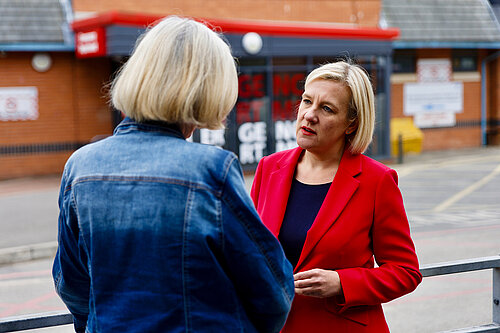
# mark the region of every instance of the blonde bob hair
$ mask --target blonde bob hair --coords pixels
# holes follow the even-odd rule
[[[238,84],[236,66],[229,47],[223,40],[221,36],[203,24],[190,19],[172,16],[163,19],[139,37],[132,55],[120,71],[111,85],[111,102],[114,107],[138,122],[153,120],[212,129],[221,128],[226,117],[236,102],[238,91]]]
[[[375,105],[373,89],[369,78],[365,70],[361,66],[342,61],[325,64],[313,70],[307,77],[305,83],[305,87],[310,82],[319,79],[336,81],[344,84],[349,88],[351,97],[347,118],[349,123],[357,122],[357,126],[354,132],[345,136],[352,154],[359,154],[364,152],[368,147],[372,140],[374,130],[375,118]]]

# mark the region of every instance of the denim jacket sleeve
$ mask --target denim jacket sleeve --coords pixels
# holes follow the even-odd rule
[[[286,320],[294,294],[293,268],[286,258],[278,241],[262,223],[245,188],[240,166],[236,158],[230,162],[227,170],[222,197],[222,206],[224,245],[224,255],[227,262],[227,266],[238,294],[244,304],[247,315],[259,332],[279,332]]]
[[[90,279],[87,267],[87,252],[84,246],[83,237],[79,229],[76,211],[72,198],[71,185],[67,183],[66,171],[62,178],[59,199],[59,206],[60,212],[58,226],[58,247],[52,271],[56,291],[66,305],[73,316],[74,324],[76,332],[85,332],[89,308]]]

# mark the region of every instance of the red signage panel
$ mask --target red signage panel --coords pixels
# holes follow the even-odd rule
[[[76,33],[76,56],[79,58],[84,58],[106,56],[106,36],[104,27],[98,27],[94,29],[87,31],[81,31]]]

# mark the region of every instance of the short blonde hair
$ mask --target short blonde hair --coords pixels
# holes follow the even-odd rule
[[[111,85],[111,101],[114,107],[138,122],[150,120],[157,120],[171,123],[192,125],[202,128],[216,129],[223,127],[224,120],[236,102],[238,91],[238,83],[236,65],[229,48],[220,35],[203,24],[190,19],[170,15],[144,33],[138,40],[132,54]]]
[[[355,131],[347,136],[346,140],[349,142],[349,148],[353,154],[359,154],[365,152],[372,140],[374,130],[375,118],[375,105],[373,89],[367,73],[361,66],[342,61],[338,62],[325,64],[313,70],[307,77],[305,83],[305,87],[310,82],[318,79],[331,80],[343,83],[350,89],[351,97],[348,113],[348,121],[357,121],[358,125]]]

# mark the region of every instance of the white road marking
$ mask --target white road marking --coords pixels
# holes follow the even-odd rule
[[[500,165],[498,165],[492,172],[478,181],[469,186],[463,190],[457,193],[440,204],[433,209],[434,212],[442,212],[450,206],[478,189],[486,184],[498,174],[500,173]]]

